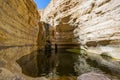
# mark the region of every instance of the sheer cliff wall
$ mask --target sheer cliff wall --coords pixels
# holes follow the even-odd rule
[[[26,45],[36,45],[37,42],[36,42],[38,34],[37,36],[37,34],[39,30],[38,23],[40,18],[38,14],[37,9],[35,5],[32,0],[1,0],[0,3],[0,18],[1,16],[0,21],[0,46],[9,46]]]
[[[43,12],[41,20],[47,22],[53,26],[60,29],[61,30],[65,31],[70,30],[70,28],[74,29],[73,32],[74,36],[81,45],[82,46],[89,52],[95,53],[99,54],[106,53],[111,56],[115,58],[120,58],[120,19],[120,1],[118,0],[56,0],[51,0],[51,2],[48,6]]]
[[[32,60],[30,56],[26,58],[24,62],[25,62],[24,66],[30,66],[30,68],[26,70],[31,70],[33,67],[37,72],[37,67],[35,67],[38,64],[36,63],[32,65],[34,66],[31,66],[29,62],[36,62],[37,55],[37,51],[36,51],[39,47],[40,49],[43,44],[44,46],[44,39],[41,37],[44,37],[44,28],[40,22],[40,17],[36,6],[33,0],[0,0],[0,80],[11,80],[18,79],[22,80],[29,80],[33,79],[28,77],[28,79],[27,79],[27,75],[26,77],[22,72],[22,69],[19,67],[21,66],[16,63],[17,60],[25,55],[30,54],[34,55],[32,58]]]

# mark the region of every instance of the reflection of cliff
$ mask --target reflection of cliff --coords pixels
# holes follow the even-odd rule
[[[87,65],[86,60],[83,60],[80,56],[78,63],[78,65],[76,65],[77,70],[83,70],[83,72],[91,71],[92,68],[91,65],[94,66],[98,65],[99,66],[103,69],[103,71],[108,68],[111,72],[115,73],[119,73],[118,70],[119,72],[120,53],[120,27],[120,2],[119,0],[60,0],[54,1],[56,0],[51,0],[51,2],[45,10],[41,13],[42,15],[41,20],[47,23],[48,23],[55,28],[55,41],[59,43],[57,44],[63,44],[75,42],[76,43],[75,39],[76,39],[78,44],[79,43],[82,45],[78,45],[82,48],[81,53],[82,54],[86,53],[88,56],[88,62],[93,61],[93,64]],[[90,68],[90,70],[88,69],[86,68]],[[110,73],[109,71],[106,73]],[[80,66],[79,64],[80,62]]]
[[[73,44],[77,44],[80,43],[81,48],[82,48],[89,53],[87,54],[91,56],[90,52],[91,53],[94,53],[98,55],[96,56],[93,55],[95,59],[95,61],[101,65],[110,66],[115,69],[119,70],[120,52],[120,0],[51,0],[51,2],[46,9],[40,12],[40,16],[34,3],[33,0],[0,0],[0,80],[6,80],[7,77],[12,78],[12,80],[25,80],[21,77],[28,79],[26,80],[32,80],[28,77],[24,75],[23,75],[20,68],[16,62],[17,59],[32,52],[34,50],[43,48],[46,40],[50,39],[54,45],[55,42],[59,45],[65,45],[72,46],[73,49]],[[96,57],[100,56],[100,59],[101,60],[96,61],[98,58]],[[82,62],[87,66],[84,60],[82,61],[78,62]],[[113,65],[117,63],[117,67]],[[26,58],[31,60],[31,57]],[[105,63],[102,61],[108,61],[107,63],[105,62]],[[115,63],[113,64],[111,66],[111,63]],[[36,57],[32,60],[36,59]],[[78,67],[80,66],[82,65],[78,65]]]

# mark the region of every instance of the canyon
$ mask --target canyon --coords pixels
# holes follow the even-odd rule
[[[50,80],[44,77],[39,77],[33,72],[38,72],[38,63],[36,62],[38,50],[40,50],[44,48],[46,41],[47,40],[51,40],[52,44],[65,45],[77,45],[77,49],[79,49],[79,54],[83,56],[78,56],[78,62],[76,65],[76,70],[79,74],[77,75],[77,80],[89,80],[89,76],[92,80],[112,80],[119,80],[120,78],[119,73],[120,75],[120,27],[120,1],[118,0],[51,0],[51,1],[47,7],[43,10],[38,10],[33,0],[1,0],[0,3],[0,59],[0,80]],[[28,73],[24,70],[23,71],[21,67],[19,64],[19,60],[21,59],[23,58],[22,63],[25,67],[24,69],[26,69],[35,75],[33,76],[35,77],[31,77],[24,74],[22,73]],[[99,68],[98,67],[102,69],[101,73],[99,74],[96,72],[91,72],[94,71]],[[69,77],[65,79],[64,78],[60,78],[57,80],[76,80],[76,79],[69,79]],[[106,71],[104,76],[103,74],[106,68],[109,72]],[[104,77],[99,79],[95,77],[96,75],[99,77]],[[32,56],[28,56],[27,55],[32,54]],[[84,65],[78,63],[82,62]],[[47,28],[49,28],[49,31],[47,31]],[[86,60],[83,59],[84,56]],[[26,55],[27,57],[25,58],[24,58]],[[95,67],[94,69],[93,71],[93,67]],[[57,47],[61,48],[60,46]],[[115,78],[118,77],[118,79]],[[85,62],[88,61],[87,63]],[[88,65],[93,65],[91,66]]]

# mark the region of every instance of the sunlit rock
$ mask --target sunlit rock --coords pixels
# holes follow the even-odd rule
[[[73,30],[74,36],[81,45],[86,46],[88,51],[95,53],[101,54],[105,52],[109,53],[111,56],[117,59],[120,59],[120,45],[120,31],[119,27],[120,23],[120,17],[119,13],[120,9],[120,1],[118,0],[65,0],[67,1],[60,0],[54,1],[56,0],[52,0],[51,2],[46,9],[42,12],[42,16],[41,20],[46,22],[55,27],[60,29],[61,30],[66,30],[67,32],[66,28],[69,29],[70,27],[74,29]],[[91,49],[92,46],[95,50]],[[71,26],[68,28],[66,27]],[[109,46],[109,50],[108,48]],[[113,50],[110,50],[111,49]]]
[[[28,1],[26,0],[18,1],[20,0],[15,1],[11,0],[7,1],[9,0],[3,1],[5,0],[1,0],[0,3],[1,8],[0,9],[0,17],[1,15],[0,22],[0,26],[1,24],[0,29],[1,27],[0,32],[0,46],[9,46],[26,45],[35,45],[38,43],[36,42],[37,38],[38,34],[37,34],[39,30],[38,23],[40,18],[37,10],[36,9],[35,2],[34,4],[32,0]]]
[[[88,73],[83,74],[76,79],[79,80],[112,80],[107,77],[105,75],[92,72]]]
[[[22,71],[20,67],[16,62],[16,60],[25,55],[30,54],[33,50],[40,49],[44,44],[44,29],[42,25],[42,23],[40,23],[40,17],[36,6],[33,0],[0,0],[0,80],[33,80],[33,79],[27,76],[23,75]],[[39,44],[38,41],[41,41]],[[40,47],[37,47],[38,46]]]
[[[119,72],[120,51],[120,27],[119,29],[120,25],[120,1],[118,0],[60,0],[54,1],[56,0],[51,0],[50,4],[48,6],[45,10],[42,11],[41,16],[42,14],[41,21],[43,21],[50,24],[51,26],[55,27],[58,32],[57,31],[57,35],[62,35],[64,41],[67,37],[73,38],[77,41],[81,48],[84,49],[87,54],[92,56],[91,60],[92,59],[93,59],[99,64],[102,66],[109,68],[112,72],[112,70],[116,72],[116,71]],[[69,32],[66,32],[70,30],[71,34],[69,34]],[[90,54],[90,53],[94,53],[95,54]],[[64,33],[64,34],[62,33],[63,31]],[[61,40],[59,39],[58,39],[59,41]],[[81,52],[83,51],[82,49]],[[98,58],[99,57],[101,58]]]

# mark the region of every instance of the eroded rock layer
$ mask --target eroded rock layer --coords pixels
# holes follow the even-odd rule
[[[39,22],[40,18],[39,14],[37,10],[37,8],[33,0],[0,0],[0,80],[32,80],[34,79],[27,76],[26,76],[22,73],[22,69],[20,67],[17,63],[16,61],[23,56],[28,54],[32,54],[38,48],[37,46],[42,46],[44,43],[44,39],[41,37],[44,37],[44,29],[42,25],[43,24]],[[30,66],[28,64],[29,60],[36,61],[37,56],[35,55],[31,58],[32,57],[27,57],[23,64],[26,66]],[[42,41],[40,42],[38,44],[38,41]],[[36,64],[33,65],[37,65],[37,62]],[[31,66],[32,68],[34,67],[32,66]],[[39,79],[42,80],[44,79]],[[38,47],[40,48],[42,47]],[[36,69],[37,71],[37,68]]]
[[[1,0],[0,3],[0,46],[8,46],[23,45],[27,45],[34,44],[32,45],[36,44],[37,36],[38,36],[37,34],[39,30],[38,23],[40,17],[39,17],[35,4],[32,0]]]
[[[79,43],[87,48],[87,51],[99,54],[106,53],[111,56],[115,58],[120,59],[120,27],[120,1],[118,0],[64,0],[52,0],[48,7],[44,10],[42,16],[41,20],[47,22],[53,26],[60,29],[61,30],[68,30],[64,28],[66,28],[69,26],[73,28],[74,37],[77,39]]]

